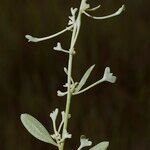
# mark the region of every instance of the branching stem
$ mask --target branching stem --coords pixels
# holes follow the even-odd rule
[[[74,50],[75,43],[76,43],[80,28],[81,24],[81,16],[82,12],[81,8],[82,4],[84,1],[85,0],[82,0],[81,3],[77,18],[74,24],[73,29],[71,41],[70,48],[70,50],[68,62],[68,71],[67,82],[68,86],[67,91],[68,91],[67,96],[66,108],[65,113],[65,117],[64,121],[63,130],[67,129],[65,130],[67,130],[68,122],[69,117],[68,117],[70,109],[71,99],[72,95],[71,86],[72,66],[73,57],[73,53],[72,53]],[[59,150],[63,150],[64,148],[65,140],[64,140],[59,148]]]
[[[56,108],[51,114],[50,112],[50,116],[53,122],[53,126],[54,134],[50,136],[44,126],[33,117],[32,117],[27,114],[23,114],[23,116],[21,116],[21,120],[29,132],[38,139],[47,143],[57,146],[59,150],[64,150],[65,140],[66,139],[71,138],[72,135],[67,132],[68,122],[68,121],[70,117],[70,109],[72,96],[77,95],[84,92],[101,83],[102,82],[106,81],[111,83],[115,83],[117,77],[112,75],[114,74],[110,72],[110,68],[106,66],[103,78],[100,80],[83,89],[82,88],[83,86],[86,82],[91,72],[94,67],[94,65],[89,68],[85,73],[81,79],[79,83],[74,81],[72,77],[72,69],[73,57],[75,53],[75,46],[79,33],[81,25],[81,20],[82,14],[84,14],[89,17],[95,19],[105,19],[113,17],[118,15],[126,8],[123,4],[121,8],[120,8],[114,13],[110,15],[99,17],[90,15],[90,14],[85,11],[94,11],[96,10],[101,6],[99,5],[93,8],[90,8],[90,6],[87,2],[87,0],[81,0],[80,6],[79,10],[76,8],[72,8],[71,6],[71,15],[73,16],[69,16],[69,20],[68,24],[69,26],[62,30],[52,35],[41,38],[34,37],[30,35],[28,35],[24,36],[28,39],[28,42],[38,42],[50,39],[62,34],[70,30],[72,33],[71,41],[69,50],[63,49],[60,42],[57,43],[56,47],[54,47],[55,52],[56,51],[60,51],[68,54],[68,63],[67,70],[65,67],[64,70],[67,75],[67,83],[63,87],[67,87],[67,91],[63,92],[62,93],[59,89],[57,92],[58,97],[59,96],[63,96],[67,95],[66,105],[65,112],[63,110],[62,115],[62,120],[57,131],[56,126],[56,120],[58,112],[58,108]],[[80,145],[78,149],[76,150],[81,150],[82,148],[87,146],[91,146],[92,142],[87,139],[88,138],[82,137],[80,139]],[[105,150],[107,148],[109,143],[105,141],[106,146]],[[78,10],[78,13],[76,17],[76,11]]]
[[[34,37],[30,35],[28,35],[24,36],[28,39],[28,42],[39,42],[47,40],[55,37],[67,31],[72,29],[73,25],[72,25],[68,27],[67,27],[61,31],[49,36],[41,38]]]
[[[102,79],[92,84],[84,89],[80,90],[80,91],[73,94],[73,95],[77,95],[82,93],[86,91],[99,84],[105,81]]]

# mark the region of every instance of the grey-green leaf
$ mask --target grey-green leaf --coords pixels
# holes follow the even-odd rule
[[[57,145],[51,137],[50,135],[44,126],[36,119],[32,116],[28,114],[21,114],[21,120],[24,126],[29,132],[31,134],[36,138],[44,142],[52,144],[56,146],[57,146]]]
[[[85,73],[81,79],[77,87],[76,88],[75,92],[78,92],[83,86],[86,82],[91,73],[95,66],[96,65],[92,65]]]
[[[105,142],[100,142],[100,143],[92,147],[90,150],[106,150],[108,148],[109,144],[109,142],[107,141],[103,141]]]

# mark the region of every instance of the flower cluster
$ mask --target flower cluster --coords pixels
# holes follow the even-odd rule
[[[64,140],[72,137],[72,135],[68,133],[66,129],[62,129],[65,119],[65,112],[63,111],[61,112],[62,118],[62,120],[57,130],[56,123],[56,121],[59,111],[57,107],[51,114],[50,112],[50,117],[52,120],[53,126],[54,134],[51,135],[52,138],[56,141],[58,145],[64,141]],[[69,114],[68,117],[69,118],[72,116]],[[62,134],[61,132],[62,130]]]

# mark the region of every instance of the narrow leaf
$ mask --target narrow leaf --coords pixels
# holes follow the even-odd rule
[[[76,92],[78,92],[83,86],[86,82],[91,73],[95,66],[96,65],[92,65],[85,73],[81,79],[75,91]]]
[[[109,142],[107,141],[103,141],[105,142],[100,142],[100,143],[94,146],[90,149],[88,150],[106,150],[108,148],[109,144]]]
[[[44,142],[52,144],[56,146],[58,145],[55,143],[46,129],[39,121],[32,116],[28,114],[21,114],[21,120],[24,126],[29,132],[31,134],[36,138]]]
[[[64,67],[64,71],[68,77],[68,71],[66,67]],[[72,77],[71,78],[71,82],[74,83],[74,81]]]

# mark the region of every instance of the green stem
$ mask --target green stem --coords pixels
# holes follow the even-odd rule
[[[73,94],[73,95],[77,95],[82,93],[88,90],[101,83],[105,81],[105,80],[102,79],[98,81],[83,89],[78,92],[74,93]]]
[[[68,90],[67,98],[66,107],[65,114],[65,118],[63,128],[64,131],[66,129],[67,131],[68,121],[69,117],[68,117],[70,110],[71,100],[72,96],[72,92],[70,86],[71,88],[71,79],[72,69],[73,53],[75,44],[79,33],[81,22],[81,13],[82,15],[81,8],[82,4],[84,0],[82,0],[81,3],[79,11],[78,16],[74,25],[73,30],[71,41],[70,48],[70,50],[68,64],[68,74],[67,79],[68,87],[67,92]],[[63,150],[64,149],[65,139],[59,148],[59,150]]]
[[[67,98],[66,107],[65,114],[65,118],[63,127],[63,131],[65,129],[67,130],[68,121],[68,117],[70,109],[70,106],[72,94],[70,88],[71,84],[71,80],[72,68],[73,54],[72,52],[73,50],[72,44],[73,46],[72,42],[73,43],[74,36],[76,31],[76,27],[74,27],[73,30],[71,44],[72,49],[70,49],[68,64],[68,74],[67,79],[68,87],[67,92],[68,90]],[[65,141],[63,141],[63,142],[59,148],[59,150],[63,150],[64,149],[64,145]]]

